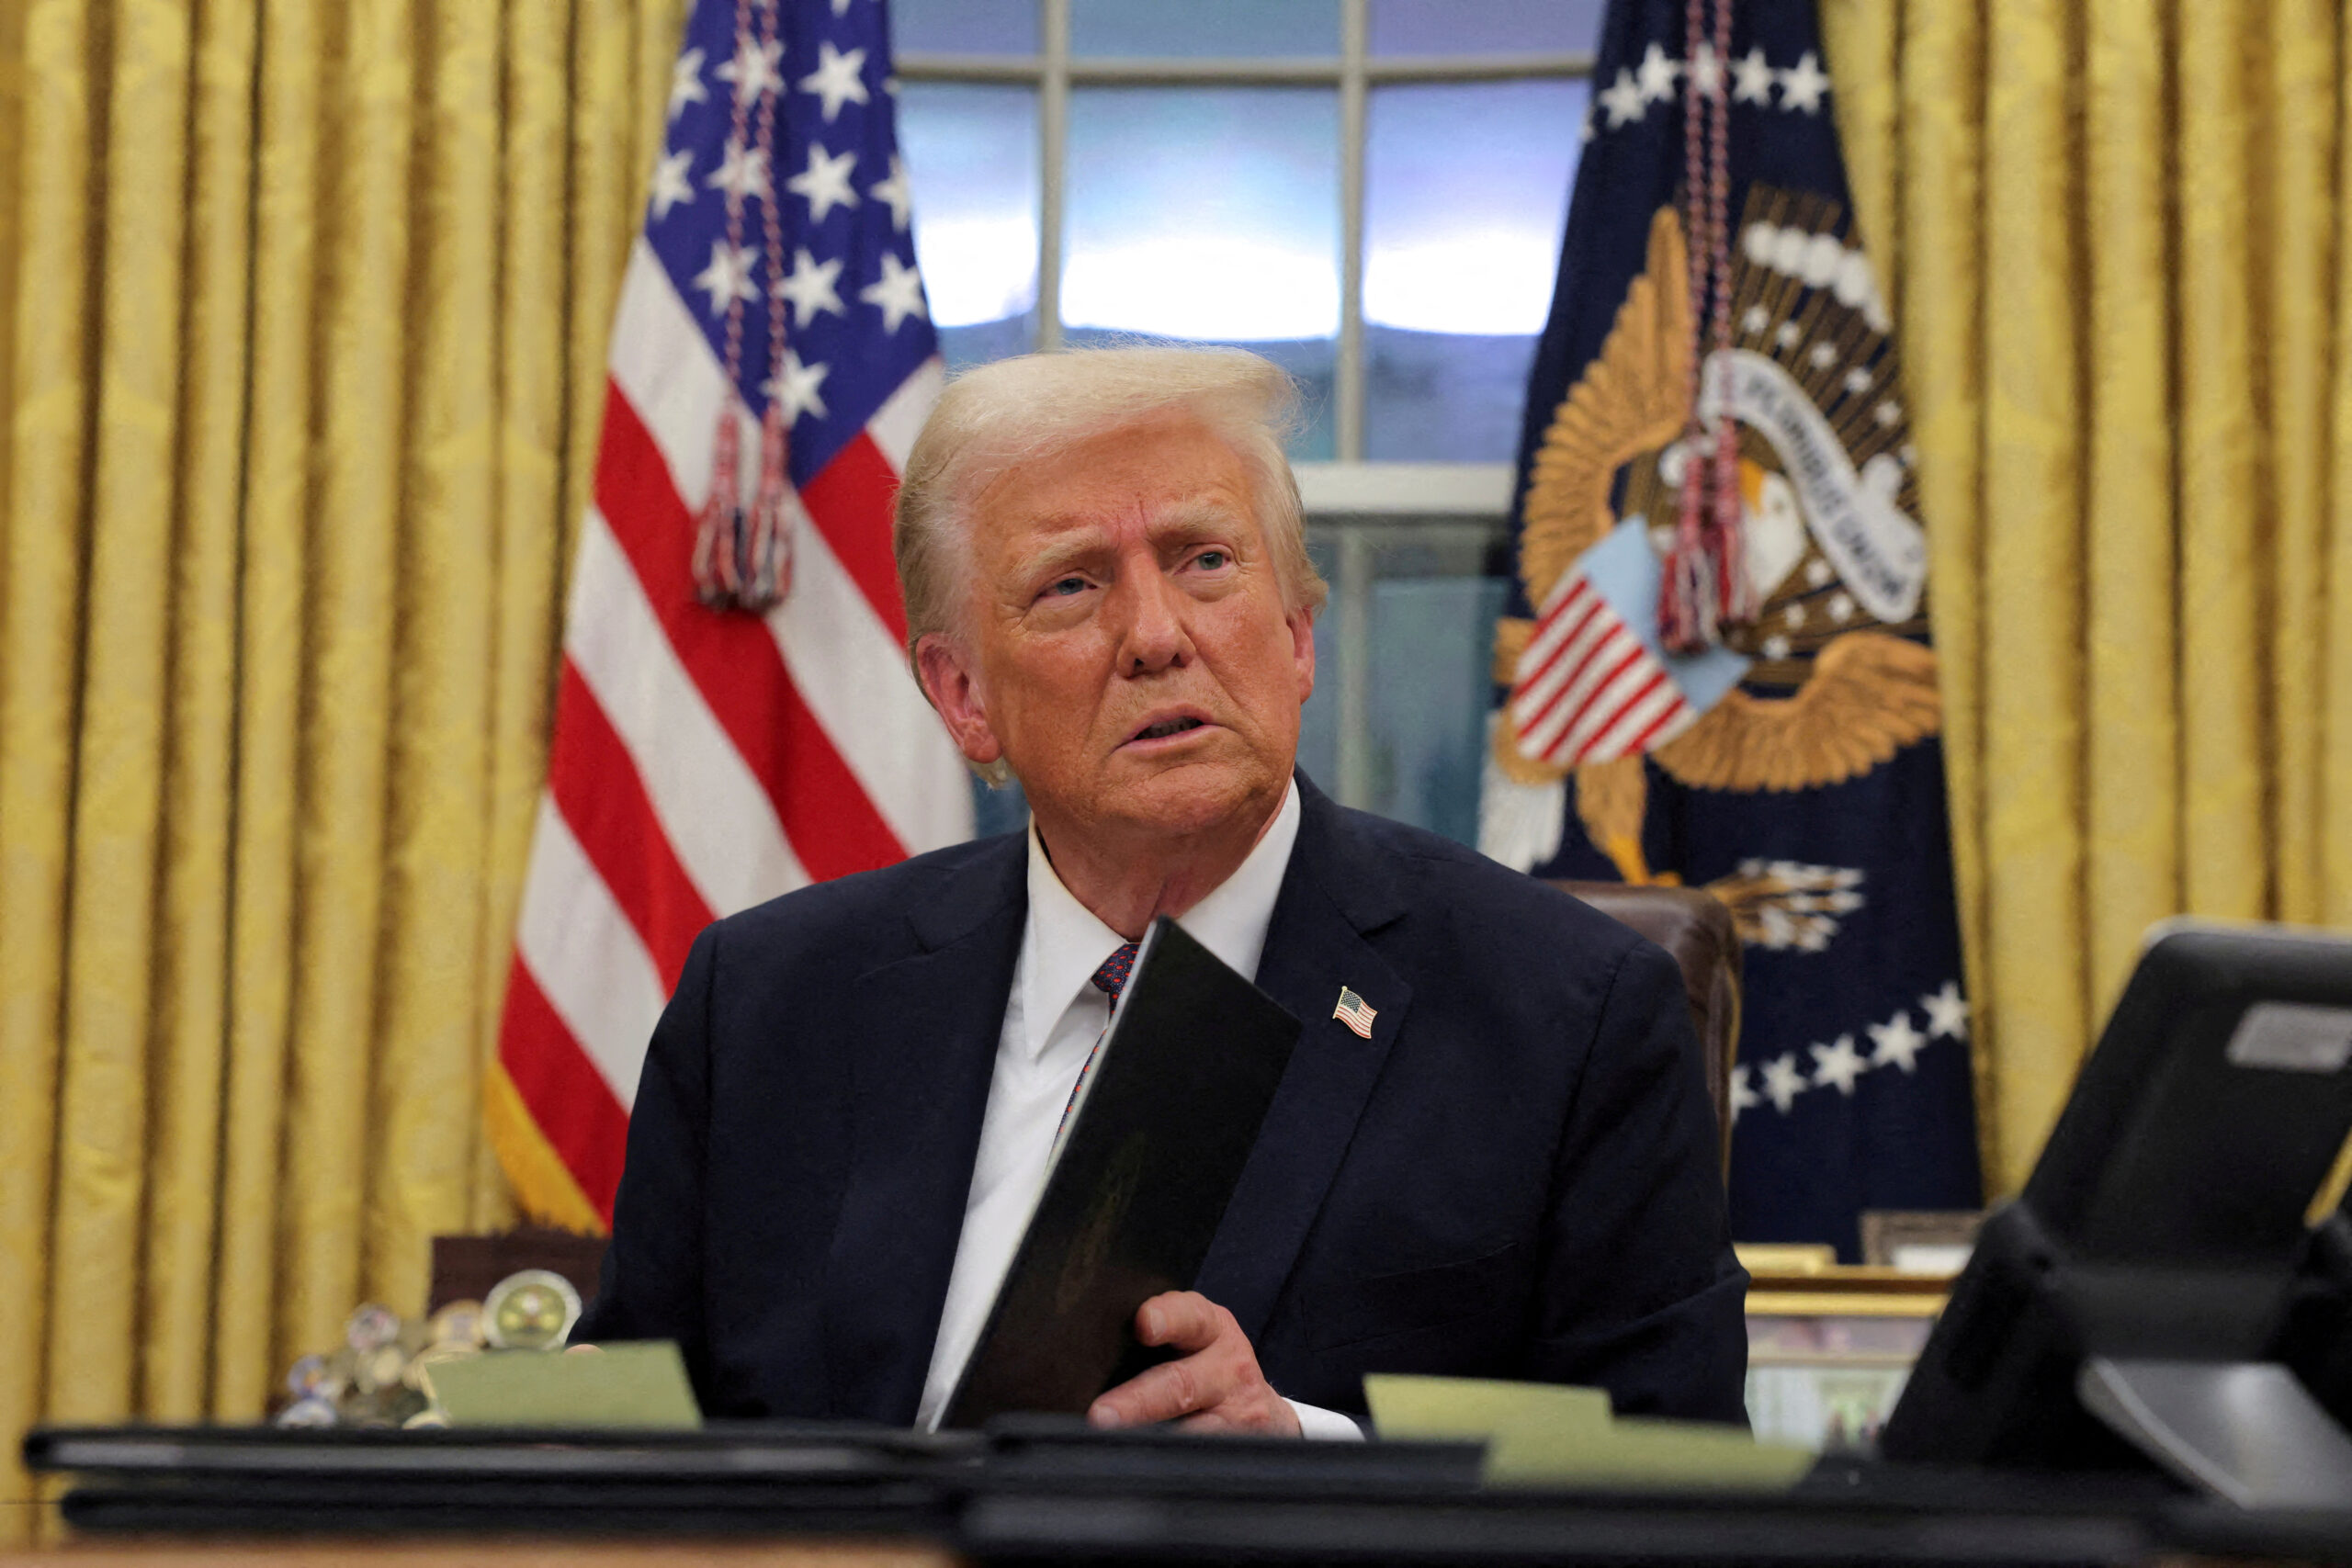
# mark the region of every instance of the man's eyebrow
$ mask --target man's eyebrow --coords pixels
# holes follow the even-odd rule
[[[1105,540],[1101,529],[1073,517],[1045,544],[1020,561],[1018,570],[1023,581],[1033,581],[1057,576],[1102,549]]]
[[[1245,521],[1244,515],[1223,502],[1202,497],[1179,501],[1152,517],[1148,530],[1156,540],[1169,538],[1182,540],[1223,534],[1239,527]]]
[[[1019,563],[1019,575],[1024,581],[1051,581],[1102,549],[1106,539],[1095,519],[1080,513],[1038,520],[1050,532],[1046,542]],[[1154,513],[1147,530],[1157,545],[1180,544],[1228,534],[1241,525],[1245,517],[1229,505],[1205,498],[1188,498],[1174,502]]]

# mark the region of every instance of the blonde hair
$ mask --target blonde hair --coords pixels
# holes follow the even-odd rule
[[[1298,393],[1288,374],[1260,355],[1236,348],[1148,345],[1061,350],[1005,359],[969,370],[952,380],[912,446],[896,502],[893,543],[907,612],[909,660],[923,637],[954,628],[969,557],[964,540],[970,502],[989,480],[1012,468],[1050,457],[1092,436],[1172,410],[1189,411],[1230,445],[1250,476],[1255,507],[1288,608],[1321,609],[1329,592],[1306,550],[1302,504],[1283,448],[1298,420]]]

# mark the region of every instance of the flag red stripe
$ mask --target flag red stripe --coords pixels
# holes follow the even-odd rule
[[[1669,679],[1664,668],[1658,668],[1621,701],[1617,703],[1596,731],[1592,739],[1595,745],[1603,740],[1639,705]]]
[[[1584,649],[1535,714],[1520,725],[1520,733],[1523,735],[1534,733],[1570,694],[1576,692],[1585,673],[1593,664],[1594,660],[1630,644],[1635,653],[1639,651],[1639,644],[1621,624],[1612,626]],[[1592,699],[1589,691],[1578,698],[1578,708]]]
[[[1626,749],[1628,754],[1636,754],[1645,752],[1652,740],[1669,724],[1687,711],[1687,704],[1678,695],[1677,699],[1671,704],[1636,736]]]
[[[1539,667],[1520,682],[1521,689],[1530,689],[1538,684],[1582,635],[1589,624],[1605,608],[1605,603],[1596,595],[1587,594],[1579,589],[1564,604],[1560,613],[1563,618],[1582,601],[1586,601],[1574,625],[1551,649]],[[1544,636],[1544,629],[1539,626],[1538,640]]]
[[[512,967],[501,1030],[500,1059],[531,1116],[608,1227],[625,1155],[628,1116],[616,1097],[549,1005],[526,964],[518,959]]]
[[[825,536],[835,555],[896,641],[905,643],[907,626],[891,544],[890,516],[899,478],[869,434],[860,432],[798,492],[812,520]]]
[[[558,807],[587,858],[653,957],[665,992],[673,988],[694,938],[714,917],[665,837],[635,761],[574,664],[566,658],[560,673],[548,783]]]
[[[1633,646],[1594,684],[1590,697],[1566,727],[1563,734],[1576,738],[1571,743],[1571,750],[1580,755],[1598,733],[1589,728],[1596,710],[1616,682],[1645,655],[1645,649],[1628,635],[1627,639]]]
[[[706,608],[694,596],[689,546],[696,528],[671,484],[660,450],[625,397],[610,389],[597,475],[597,502],[682,662],[773,801],[794,852],[811,878],[819,881],[897,863],[906,853],[801,696],[766,626],[751,615]]]

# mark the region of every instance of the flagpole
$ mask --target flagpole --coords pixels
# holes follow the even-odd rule
[[[1069,96],[1069,0],[1041,0],[1044,61],[1039,85],[1039,129],[1041,161],[1039,272],[1036,296],[1038,317],[1036,348],[1048,352],[1063,345],[1059,311],[1059,277],[1064,254],[1064,203]]]
[[[1341,0],[1341,75],[1340,86],[1340,195],[1342,235],[1340,322],[1333,408],[1336,459],[1346,463],[1363,458],[1363,323],[1361,295],[1364,223],[1367,0]]]

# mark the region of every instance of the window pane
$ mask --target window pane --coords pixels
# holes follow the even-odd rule
[[[1370,0],[1367,45],[1372,55],[1446,55],[1596,51],[1606,0]]]
[[[1024,352],[1034,344],[1039,241],[1038,131],[1035,91],[1027,86],[907,82],[900,85],[899,126],[911,188],[917,260],[948,364],[959,367]]]
[[[1581,80],[1384,86],[1374,92],[1368,110],[1363,307],[1366,329],[1365,456],[1375,460],[1508,461],[1515,452],[1528,368],[1550,304],[1588,87]]]
[[[1329,406],[1339,313],[1338,105],[1335,92],[1318,88],[1083,88],[1073,94],[1069,127],[1066,237],[1060,311],[1071,343],[1088,343],[1122,333],[1244,344],[1280,363],[1306,384],[1311,423],[1292,455],[1306,459],[1331,454]]]
[[[1241,56],[1336,57],[1340,49],[1339,0],[1186,0],[1181,5],[1163,0],[1071,0],[1071,46],[1073,54],[1095,56]]]
[[[927,51],[1026,55],[1039,51],[1038,0],[888,0],[894,52]]]
[[[1493,627],[1504,605],[1508,580],[1477,574],[1489,539],[1482,529],[1446,522],[1417,528],[1382,525],[1383,544],[1375,547],[1370,635],[1371,669],[1367,709],[1373,794],[1369,808],[1475,846],[1489,708]],[[1336,525],[1310,525],[1310,552],[1336,592],[1317,625],[1317,686],[1302,715],[1300,765],[1327,794],[1338,790],[1339,639],[1346,609],[1336,591]]]

